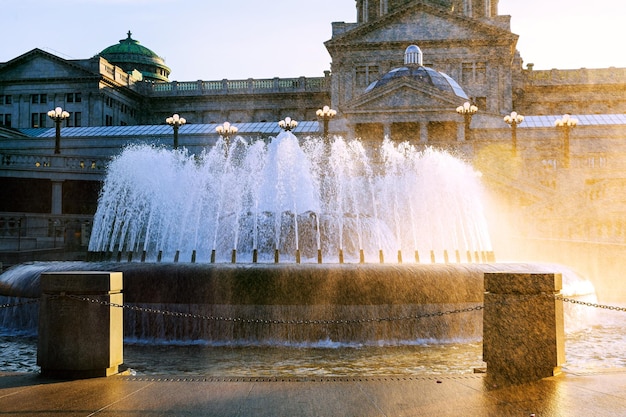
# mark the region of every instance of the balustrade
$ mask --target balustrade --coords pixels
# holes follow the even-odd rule
[[[155,83],[149,85],[153,95],[165,95],[174,92],[189,92],[193,91],[208,95],[212,94],[241,93],[249,94],[265,92],[292,92],[304,91],[311,92],[322,91],[328,88],[328,81],[326,77],[318,77],[312,78],[301,77],[297,78],[248,79],[238,80],[230,80],[226,79],[222,80],[185,82]]]

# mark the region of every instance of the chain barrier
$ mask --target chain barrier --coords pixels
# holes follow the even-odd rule
[[[66,297],[82,301],[130,310],[144,313],[159,314],[166,316],[197,319],[212,321],[239,322],[253,324],[316,325],[341,324],[356,324],[413,320],[443,316],[483,310],[485,305],[478,305],[471,307],[446,311],[411,315],[370,318],[356,319],[326,320],[308,320],[260,319],[249,319],[238,317],[231,317],[215,316],[155,309],[151,308],[113,303],[84,296],[72,295],[62,295],[61,297]],[[565,302],[582,306],[621,312],[626,312],[626,307],[601,304],[583,301],[556,294],[533,294],[531,295],[521,295],[515,298],[525,300],[544,296]],[[0,304],[0,309],[17,307],[25,305],[39,303],[40,299],[30,299],[26,301]]]
[[[355,324],[372,323],[401,321],[443,316],[474,311],[478,311],[484,309],[484,305],[479,305],[471,307],[440,312],[411,315],[372,318],[354,319],[328,320],[309,320],[261,319],[249,319],[238,317],[211,316],[207,315],[162,310],[136,306],[118,304],[83,296],[71,295],[65,295],[67,297],[78,300],[99,304],[106,306],[117,307],[140,312],[158,314],[175,317],[198,319],[212,321],[239,322],[249,324],[272,324],[295,325],[317,325],[340,324]]]
[[[579,305],[614,311],[626,312],[626,307],[622,307],[609,305],[606,305],[582,301],[571,298],[569,298],[559,295],[549,294],[557,300],[561,300],[561,301]]]
[[[40,299],[30,299],[32,300],[18,302],[14,303],[10,303],[0,304],[0,309],[5,308],[9,308],[21,306],[30,304],[39,303]]]

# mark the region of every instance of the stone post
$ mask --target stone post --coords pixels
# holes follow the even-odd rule
[[[565,362],[563,305],[563,301],[553,298],[562,288],[562,276],[558,273],[484,273],[485,292],[484,299],[483,344],[483,359],[487,364],[487,378],[500,383],[523,383],[559,374],[561,365]]]
[[[41,273],[42,298],[40,305],[37,363],[41,368],[42,375],[66,378],[86,378],[108,376],[117,373],[123,361],[123,313],[122,308],[75,298],[73,296],[117,304],[123,304],[122,286],[123,282],[122,272],[78,271]]]

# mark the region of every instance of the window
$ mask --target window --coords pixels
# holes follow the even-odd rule
[[[7,104],[12,104],[12,96],[10,95],[0,95],[0,105]]]
[[[356,67],[356,74],[355,72],[356,80],[356,86],[361,88],[365,88],[370,84],[377,79],[378,73],[378,66],[368,65],[365,65]]]
[[[475,65],[475,81],[478,83],[485,83],[486,81],[486,63],[484,62],[477,62]]]
[[[34,128],[41,128],[46,127],[47,115],[47,113],[32,113],[31,116],[31,127]]]
[[[32,94],[31,97],[31,103],[34,104],[43,104],[47,103],[47,95],[45,94]]]
[[[81,126],[82,116],[81,112],[72,112],[67,120],[67,126],[70,127],[79,127]]]
[[[113,124],[113,117],[110,115],[105,115],[105,125],[108,126],[112,126]]]
[[[485,111],[487,108],[487,101],[486,97],[475,97],[474,102],[474,103],[478,108],[480,110]]]
[[[82,93],[67,93],[66,96],[66,102],[69,103],[78,103],[82,101],[81,94]]]
[[[0,125],[11,128],[11,114],[0,114]]]
[[[472,63],[462,63],[462,72],[461,81],[463,85],[467,85],[473,81],[473,67]]]
[[[486,62],[477,62],[475,63],[462,63],[462,73],[461,80],[464,85],[472,83],[486,83]]]

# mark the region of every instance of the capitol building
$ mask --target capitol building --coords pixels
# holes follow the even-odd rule
[[[187,120],[178,132],[179,145],[194,153],[217,143],[216,127],[226,121],[238,127],[241,137],[269,139],[279,133],[278,121],[288,116],[300,123],[293,133],[301,139],[324,134],[360,139],[373,153],[384,138],[422,148],[431,147],[449,150],[472,164],[501,204],[501,221],[521,227],[511,229],[511,236],[529,239],[557,239],[622,245],[626,243],[626,68],[535,70],[516,47],[519,35],[511,32],[509,16],[498,14],[498,0],[356,0],[355,22],[332,22],[332,39],[322,40],[331,58],[331,66],[323,74],[294,78],[247,79],[199,80],[170,80],[170,69],[157,52],[159,45],[144,46],[131,31],[93,57],[66,59],[37,48],[0,64],[0,249],[14,254],[5,264],[18,262],[23,251],[56,247],[84,248],[108,161],[130,143],[146,143],[171,146],[173,129],[164,120],[176,113]],[[58,106],[68,114],[61,124],[60,144],[55,144],[55,123],[47,114]],[[337,112],[326,124],[316,114],[325,105]],[[568,127],[567,119],[578,122]]]

